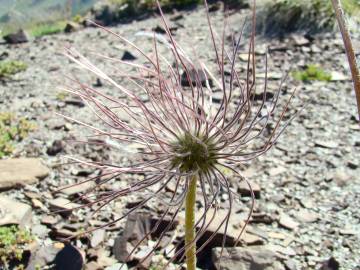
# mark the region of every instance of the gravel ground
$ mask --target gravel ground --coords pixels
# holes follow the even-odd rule
[[[250,182],[259,184],[261,196],[256,202],[255,216],[250,225],[255,234],[261,238],[262,244],[277,252],[289,269],[318,269],[323,262],[334,256],[343,270],[360,269],[360,213],[358,207],[360,203],[360,128],[356,118],[356,105],[340,35],[330,33],[305,38],[299,34],[280,39],[257,37],[258,72],[264,71],[264,50],[269,47],[269,89],[273,92],[279,84],[281,75],[288,71],[302,68],[307,64],[316,63],[333,74],[331,82],[318,82],[304,83],[294,80],[290,75],[284,86],[280,105],[284,103],[291,89],[297,88],[294,100],[291,105],[291,114],[304,108],[290,124],[277,143],[267,154],[239,167]],[[33,215],[32,226],[40,224],[51,208],[51,201],[60,194],[52,192],[61,186],[83,180],[89,175],[98,173],[74,165],[58,166],[65,160],[64,155],[85,156],[93,160],[126,162],[128,153],[124,151],[105,149],[101,147],[64,144],[66,140],[83,137],[90,132],[75,123],[70,123],[55,113],[60,113],[98,125],[98,121],[88,108],[70,96],[61,98],[59,94],[63,85],[70,82],[65,76],[74,75],[90,84],[97,84],[97,77],[80,70],[62,54],[65,46],[73,46],[96,61],[100,67],[112,74],[118,74],[118,70],[130,70],[120,65],[116,66],[91,54],[92,50],[114,57],[121,57],[126,47],[116,38],[97,28],[87,28],[73,33],[47,36],[19,45],[0,45],[0,55],[6,53],[6,59],[20,60],[28,64],[28,69],[0,84],[0,112],[9,111],[34,121],[38,128],[17,146],[14,156],[41,157],[52,170],[49,176],[36,185],[0,192],[5,195],[33,205]],[[200,9],[181,13],[181,18],[170,23],[176,24],[175,38],[191,54],[196,50],[199,58],[206,61],[211,69],[215,69],[214,56],[204,10]],[[151,39],[135,34],[141,31],[149,31],[160,24],[158,17],[109,28],[132,41],[148,52],[152,50]],[[119,200],[96,215],[90,221],[100,224],[118,216],[126,204],[137,199],[132,197]],[[80,224],[86,228],[90,222],[85,217],[89,210],[84,209],[77,214],[75,223],[58,215],[60,227],[65,228],[65,224]],[[239,33],[244,17],[248,10],[229,15],[228,22],[231,30]],[[118,231],[108,230],[105,239],[101,245],[105,251],[111,250]],[[25,192],[41,193],[39,199],[45,208],[36,208]],[[221,12],[213,12],[211,16],[217,30],[221,30],[223,19]],[[38,238],[42,246],[56,240],[57,236],[46,233]],[[123,97],[120,92],[104,84],[99,89],[116,97]],[[108,189],[118,187],[140,176],[127,175]],[[247,213],[250,201],[246,197],[241,199],[239,215]],[[48,153],[55,140],[61,141],[60,152],[54,156]],[[75,242],[90,258],[88,245]],[[157,211],[156,205],[149,205],[149,211]],[[123,230],[124,221],[118,224],[119,231]],[[71,195],[61,193],[62,197],[73,199]],[[295,264],[297,268],[289,268],[290,261]],[[360,39],[355,39],[355,44],[360,44]],[[162,47],[160,53],[167,54]],[[180,14],[168,15],[173,18]],[[244,46],[240,52],[246,52]]]

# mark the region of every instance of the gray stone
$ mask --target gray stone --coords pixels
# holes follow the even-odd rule
[[[248,247],[224,248],[223,253],[221,259],[220,256],[221,248],[214,248],[212,251],[212,259],[216,269],[227,270],[280,270],[275,263],[276,261],[276,254],[270,250],[266,249],[262,247],[257,246],[255,247]]]
[[[251,196],[251,191],[248,184],[247,185],[246,181],[243,180],[238,183],[238,192],[243,196]],[[257,183],[251,182],[250,185],[256,199],[260,199],[261,189],[259,185]]]
[[[90,240],[91,247],[95,248],[96,247],[103,242],[106,236],[106,231],[102,229],[97,229],[92,233],[91,242]]]
[[[59,197],[59,198],[54,199],[49,202],[50,209],[51,209],[54,211],[58,211],[66,215],[72,212],[72,210],[81,206],[80,204],[74,203],[67,199]]]
[[[12,159],[0,160],[0,189],[6,189],[11,188],[17,186],[23,186],[28,184],[32,184],[36,183],[41,179],[45,178],[49,173],[49,169],[41,163],[41,160],[37,158],[14,158]]]
[[[15,33],[11,33],[7,35],[3,36],[3,38],[7,43],[11,44],[15,44],[27,42],[29,41],[28,37],[25,31],[21,29],[19,31]]]
[[[317,221],[319,217],[320,216],[316,213],[315,212],[303,209],[300,209],[296,214],[296,219],[301,222],[307,223],[311,223]]]
[[[121,263],[117,263],[111,266],[106,267],[105,270],[128,270],[128,268],[126,264]]]
[[[31,208],[29,205],[19,202],[16,201],[6,197],[1,196],[0,199],[0,226],[11,224],[17,224],[21,227],[23,227],[31,222],[32,217],[32,213]]]
[[[281,213],[279,220],[279,224],[283,227],[288,229],[293,230],[297,228],[299,224],[292,219],[292,218],[287,215],[283,213],[282,215]]]

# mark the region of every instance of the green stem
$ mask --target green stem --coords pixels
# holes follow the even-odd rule
[[[197,176],[195,175],[190,178],[189,189],[186,194],[185,211],[185,241],[186,251],[185,249],[186,256],[186,260],[187,270],[196,270],[196,258],[195,227],[195,212],[196,194]]]

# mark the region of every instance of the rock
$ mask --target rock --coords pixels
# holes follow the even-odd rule
[[[117,263],[117,260],[112,257],[110,257],[110,251],[103,249],[99,249],[97,252],[97,262],[102,268],[102,269],[106,267],[111,266]]]
[[[239,58],[242,62],[246,62],[250,61],[251,63],[252,59],[252,57],[250,54],[250,58],[248,53],[241,53],[239,54]]]
[[[343,187],[350,183],[351,183],[351,179],[352,179],[351,175],[350,175],[343,170],[341,169],[339,169],[335,171],[335,173],[331,176],[330,176],[339,187]]]
[[[351,76],[350,78],[349,76],[344,74],[337,71],[332,71],[331,74],[331,81],[336,82],[349,81],[351,80]]]
[[[296,263],[293,259],[289,259],[284,262],[284,263],[286,270],[296,270],[298,269]]]
[[[41,222],[43,224],[50,226],[52,226],[58,222],[58,219],[56,217],[48,215],[46,215],[42,217]]]
[[[82,270],[84,262],[83,256],[77,248],[70,244],[68,244],[56,255],[54,263],[55,263],[55,269],[60,270],[64,269],[71,270]]]
[[[254,100],[259,100],[261,101],[265,99],[267,101],[273,98],[274,96],[275,95],[271,92],[268,92],[268,90],[265,94],[264,92],[254,93],[252,94],[252,98],[254,98]]]
[[[149,269],[151,264],[151,260],[153,255],[148,256],[148,254],[150,254],[152,250],[152,247],[146,246],[140,246],[133,255],[133,259],[137,262],[140,262],[136,264],[141,269]],[[146,258],[144,261],[143,258]]]
[[[66,101],[65,99],[65,104],[68,105],[70,105],[75,106],[80,108],[85,107],[85,103],[80,99],[67,99]]]
[[[72,196],[77,194],[84,193],[89,190],[95,186],[95,183],[91,181],[83,181],[85,182],[80,182],[75,185],[67,187],[68,188],[63,188],[60,192],[69,196]]]
[[[92,85],[95,87],[102,87],[103,85],[103,84],[100,78],[96,78],[96,82]]]
[[[121,60],[126,61],[130,61],[135,60],[138,58],[136,57],[128,51],[125,51],[121,59]]]
[[[243,180],[238,183],[238,188],[237,188],[239,193],[243,196],[251,196],[251,192],[249,187],[245,180]],[[261,190],[260,186],[256,183],[250,183],[252,189],[256,199],[260,199]]]
[[[311,48],[311,52],[314,53],[321,53],[322,51],[323,50],[314,44],[312,44],[310,48]]]
[[[283,227],[287,229],[293,230],[297,228],[299,224],[296,222],[291,218],[287,215],[283,213],[282,215],[281,213],[279,220],[279,224]]]
[[[122,236],[116,238],[114,243],[113,252],[116,259],[121,262],[128,262],[132,260],[132,257],[128,258],[128,256],[133,249],[145,236],[150,231],[151,225],[150,220],[148,215],[130,214],[127,219],[124,231]],[[147,245],[147,241],[150,237],[145,239],[142,243],[143,245]]]
[[[23,29],[20,29],[19,31],[15,33],[11,33],[4,36],[3,35],[3,39],[8,43],[11,44],[15,44],[27,42],[29,41],[28,37],[26,33]]]
[[[338,143],[335,141],[318,140],[316,141],[315,142],[315,146],[324,148],[328,148],[333,149],[331,148],[336,148],[338,147]]]
[[[280,72],[273,72],[269,71],[269,72],[266,73],[268,74],[262,73],[256,73],[256,78],[265,79],[265,77],[269,80],[279,80],[283,78],[284,76],[284,74]],[[270,93],[271,94],[273,95],[274,94]]]
[[[103,229],[96,229],[92,234],[92,236],[90,242],[91,247],[95,248],[96,247],[104,241],[106,236],[106,231]]]
[[[105,270],[128,270],[128,268],[126,264],[118,263],[115,264],[111,266],[106,267]]]
[[[204,87],[206,86],[207,82],[208,82],[210,86],[213,86],[213,84],[212,80],[204,70],[200,69],[194,70],[196,69],[190,68],[191,69],[188,69],[189,80],[185,71],[182,73],[181,78],[181,85],[184,86],[188,87],[192,85],[194,86],[198,85],[196,84],[198,83]]]
[[[61,214],[68,215],[72,212],[72,210],[81,206],[80,204],[74,203],[67,199],[59,197],[59,198],[54,199],[49,202],[50,209],[54,210],[52,211],[57,211]]]
[[[295,34],[293,34],[292,33],[291,38],[293,41],[295,46],[308,46],[310,44],[310,40],[305,37],[306,36]]]
[[[340,265],[338,261],[333,257],[331,257],[331,258],[324,262],[320,268],[319,270],[338,270],[340,269]]]
[[[30,206],[26,204],[19,202],[3,196],[0,196],[0,226],[12,224],[16,224],[20,226],[22,229],[25,225],[29,225],[31,221],[32,217],[32,211]]]
[[[212,260],[214,264],[216,269],[227,270],[281,270],[281,268],[277,268],[276,259],[276,254],[270,250],[266,249],[262,247],[257,246],[255,247],[248,247],[224,248],[222,256],[220,261],[220,256],[221,248],[214,248],[212,251]]]
[[[306,223],[311,223],[317,221],[319,217],[318,214],[312,211],[307,210],[303,209],[302,209],[298,211],[295,216],[298,221]]]
[[[11,159],[0,160],[0,189],[6,189],[11,188],[17,186],[22,186],[36,183],[40,180],[46,177],[49,173],[49,169],[42,164],[40,159],[36,158],[13,158]]]
[[[213,237],[208,245],[211,246],[221,246],[223,241],[225,226],[224,227],[225,221],[222,225],[218,231],[218,228],[223,221],[226,217],[229,212],[225,209],[220,209],[216,212],[212,222],[208,226],[203,236],[199,239],[199,243],[205,241],[211,237]],[[226,232],[225,241],[225,246],[233,246],[236,242],[243,226],[244,226],[246,217],[232,212],[230,216],[229,225]],[[206,221],[209,222],[212,218],[214,214],[214,210],[210,209],[206,215]],[[178,218],[184,221],[185,220],[184,211],[178,214]],[[252,226],[248,225],[246,231],[250,231]]]
[[[339,234],[342,235],[348,235],[346,236],[356,235],[357,233],[357,231],[353,229],[349,228],[351,229],[347,228],[345,228],[340,230],[339,229]]]
[[[174,35],[176,31],[177,31],[179,27],[184,27],[179,23],[175,23],[171,21],[169,22],[167,22],[168,29],[169,29],[171,34]],[[151,30],[155,32],[155,33],[162,34],[166,34],[166,30],[164,26],[162,25],[158,25]]]
[[[270,176],[276,176],[281,174],[285,172],[286,172],[286,168],[282,166],[279,166],[271,168],[268,172]]]
[[[44,269],[47,265],[54,261],[55,258],[57,253],[59,252],[61,248],[60,248],[56,245],[48,245],[40,248],[35,252],[31,254],[31,256],[29,260],[29,263],[26,269],[27,270],[36,270],[40,268],[40,269]]]
[[[47,148],[47,154],[51,156],[54,156],[61,152],[63,149],[63,142],[60,140],[55,140],[50,147]]]
[[[85,270],[99,270],[104,269],[98,265],[95,261],[92,261],[88,263],[85,265]]]
[[[49,231],[47,227],[43,225],[39,224],[36,225],[31,227],[31,231],[33,235],[37,236],[39,238],[45,238],[47,235]]]
[[[210,5],[208,10],[210,13],[213,12],[220,10],[221,6],[221,4],[219,3],[215,3]]]
[[[64,30],[65,33],[69,33],[77,31],[80,29],[80,25],[74,22],[67,22],[65,27]]]
[[[9,53],[5,51],[1,53],[0,56],[0,61],[2,61],[6,59],[9,55]]]
[[[111,1],[99,1],[94,4],[91,10],[91,13],[95,21],[100,24],[104,26],[107,26],[116,22],[119,18],[118,19],[119,10],[116,6],[116,5],[112,4]]]

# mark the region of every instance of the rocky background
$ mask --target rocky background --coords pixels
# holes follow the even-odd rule
[[[92,75],[80,70],[62,54],[64,47],[72,46],[91,58],[102,68],[115,76],[119,70],[133,71],[120,65],[115,66],[90,54],[94,51],[129,61],[143,61],[138,55],[113,36],[100,29],[69,22],[66,32],[32,39],[23,31],[7,38],[0,46],[1,63],[18,63],[10,67],[0,66],[0,131],[0,226],[0,269],[119,269],[122,262],[127,259],[122,269],[160,269],[174,256],[174,247],[182,240],[181,216],[174,224],[155,253],[139,265],[138,263],[153,246],[167,220],[162,221],[160,227],[130,258],[126,258],[137,240],[151,230],[162,212],[161,204],[154,201],[128,217],[107,227],[103,227],[136,205],[142,199],[135,195],[119,199],[94,214],[94,207],[85,207],[89,200],[81,195],[117,189],[141,178],[141,175],[124,175],[97,189],[93,189],[99,179],[100,171],[70,163],[66,156],[83,157],[96,161],[125,163],[133,145],[125,146],[121,149],[109,149],[99,146],[73,143],[91,133],[83,127],[58,115],[62,114],[100,126],[90,109],[80,100],[63,91],[61,87],[69,83],[66,76],[74,75],[104,92],[122,99],[120,93]],[[290,124],[276,145],[265,155],[249,163],[239,166],[239,170],[254,186],[256,197],[255,211],[239,246],[231,247],[249,212],[251,202],[248,188],[234,175],[229,175],[234,189],[238,191],[240,198],[231,219],[231,226],[226,237],[226,250],[220,263],[221,269],[281,270],[310,269],[333,270],[338,269],[351,270],[360,269],[360,150],[360,128],[356,114],[356,104],[341,38],[337,32],[313,34],[299,32],[270,38],[258,34],[256,49],[259,70],[258,83],[262,84],[266,50],[268,50],[269,82],[269,95],[275,92],[284,74],[290,72],[281,92],[284,97],[296,87],[296,92],[290,115],[303,109]],[[194,9],[167,13],[172,32],[179,43],[191,54],[193,48],[212,70],[216,68],[204,8],[200,6]],[[117,25],[108,22],[110,29],[134,42],[147,52],[152,52],[152,41],[139,33],[155,31],[162,36],[165,31],[156,15]],[[199,269],[219,269],[218,262],[222,236],[220,231],[199,256]],[[230,40],[232,30],[237,34],[250,9],[245,6],[231,12],[228,18],[229,32],[226,40]],[[210,16],[217,30],[221,31],[224,17],[222,4],[210,5]],[[226,213],[226,197],[222,196],[223,207],[206,234],[211,234]],[[246,68],[246,45],[239,54],[240,67]],[[90,178],[95,180],[63,190],[58,189]],[[354,33],[354,47],[360,53],[360,36]],[[311,66],[322,67],[313,74],[295,73],[307,71]],[[182,262],[174,261],[167,269],[178,269]],[[99,229],[82,235],[78,234],[95,228]],[[101,11],[94,19],[102,20]],[[281,98],[280,105],[285,104],[287,98]],[[70,242],[63,240],[75,236]]]

